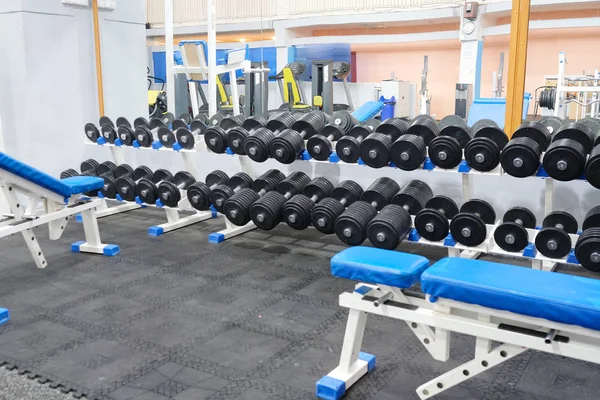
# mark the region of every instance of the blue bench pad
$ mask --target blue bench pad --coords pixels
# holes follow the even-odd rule
[[[547,272],[505,264],[457,258],[444,258],[431,266],[421,276],[421,289],[434,299],[443,298],[545,319],[561,323],[575,325],[600,331],[600,280],[552,272]]]
[[[334,256],[331,260],[331,271],[333,276],[375,284],[382,284],[402,288],[407,288],[417,283],[424,270],[430,265],[427,258],[417,255],[368,247],[353,247],[344,250]]]
[[[41,171],[11,157],[0,151],[0,168],[40,186],[55,193],[67,198],[75,194],[83,193],[85,191],[100,189],[103,185],[103,179],[95,177],[75,177],[62,180],[57,179]]]

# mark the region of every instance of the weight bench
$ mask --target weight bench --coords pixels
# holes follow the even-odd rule
[[[17,233],[21,233],[38,268],[45,268],[47,263],[42,251],[33,231],[34,227],[45,224],[49,225],[49,239],[58,240],[61,236],[71,216],[81,213],[86,241],[73,243],[71,247],[73,252],[84,252],[102,254],[109,256],[118,254],[120,246],[102,244],[100,238],[96,216],[96,207],[100,206],[102,199],[81,200],[81,194],[93,190],[100,190],[104,183],[103,179],[97,177],[79,176],[59,180],[5,154],[0,151],[0,186],[13,214],[0,217],[0,238]],[[28,199],[27,207],[23,207],[24,196]],[[41,199],[44,210],[37,210]]]
[[[435,360],[444,361],[449,359],[451,331],[476,337],[475,355],[472,360],[418,387],[417,394],[422,399],[428,399],[530,349],[600,364],[600,280],[530,269],[511,265],[461,258],[445,258],[430,266],[428,259],[417,255],[365,247],[353,247],[340,252],[331,259],[331,271],[334,276],[360,281],[353,293],[342,293],[339,298],[340,306],[350,308],[339,366],[316,383],[317,396],[322,399],[339,399],[356,382],[375,367],[375,356],[360,352],[368,313],[404,320]],[[420,282],[424,295],[408,289]],[[500,342],[498,346],[492,348],[492,342]]]

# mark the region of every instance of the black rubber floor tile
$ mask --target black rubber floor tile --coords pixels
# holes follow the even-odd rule
[[[263,288],[267,291],[283,290],[304,278],[304,274],[301,272],[293,270],[289,270],[271,264],[269,265],[265,265],[260,268],[251,269],[245,273],[235,278],[235,282],[241,285],[247,285],[251,287]]]
[[[98,290],[90,287],[72,282],[53,281],[46,283],[35,288],[24,291],[14,295],[13,298],[15,300],[47,309],[51,309],[77,300],[98,292]]]
[[[77,307],[65,311],[64,314],[82,321],[97,325],[101,327],[107,324],[126,323],[128,319],[137,314],[149,310],[153,306],[125,298],[117,294],[112,293],[103,297],[85,303]]]
[[[226,315],[235,315],[244,311],[260,303],[271,296],[270,294],[257,292],[236,287],[224,286],[216,286],[208,290],[203,293],[182,303],[183,306],[194,307],[202,309],[208,312],[214,312]]]
[[[199,277],[195,277],[187,279],[182,279],[182,277],[175,274],[162,274],[164,275],[159,275],[148,281],[139,284],[130,288],[129,290],[141,296],[151,298],[157,298],[163,301],[169,301],[193,291],[199,287],[204,285],[208,282],[206,279]]]
[[[286,300],[282,300],[262,311],[260,315],[254,321],[263,325],[304,335],[335,314],[336,310],[325,309],[309,305]]]
[[[300,289],[297,293],[303,295],[314,297],[328,301],[338,303],[339,295],[343,292],[353,292],[356,282],[344,279],[337,278],[330,276],[324,276],[304,288]]]

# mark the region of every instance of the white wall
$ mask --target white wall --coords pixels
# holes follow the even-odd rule
[[[86,122],[97,122],[98,118],[92,15],[90,8],[65,6],[60,1],[34,0],[12,0],[0,2],[0,52],[2,59],[0,66],[0,105],[4,152],[56,176],[64,169],[78,165],[84,158],[94,156],[106,160],[106,152],[84,145],[83,127]],[[133,117],[147,113],[145,41],[145,0],[131,0],[118,3],[117,10],[100,12],[106,114],[112,117],[122,115]]]

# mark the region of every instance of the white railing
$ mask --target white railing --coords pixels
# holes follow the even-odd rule
[[[271,19],[275,18],[282,19],[289,16],[298,17],[304,14],[308,15],[326,12],[331,13],[338,13],[357,12],[363,10],[370,11],[414,8],[448,4],[457,4],[459,0],[326,0],[217,0],[217,20],[221,22],[228,21],[237,21],[245,19]],[[200,24],[206,21],[206,0],[174,0],[174,23],[183,25]],[[164,0],[147,0],[147,22],[154,25],[164,25]]]

